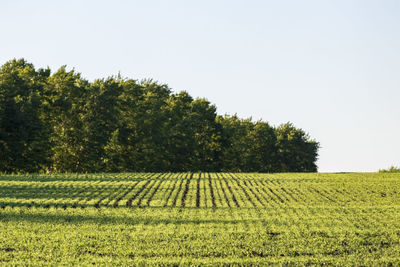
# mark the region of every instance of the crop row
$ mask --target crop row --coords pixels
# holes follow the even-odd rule
[[[304,175],[289,175],[287,179],[278,175],[260,174],[204,173],[144,173],[142,174],[116,174],[114,180],[111,175],[100,176],[104,179],[95,179],[95,175],[79,176],[54,176],[23,179],[27,176],[4,175],[0,177],[0,207],[13,206],[30,206],[74,208],[92,206],[99,208],[104,207],[151,207],[230,208],[238,207],[253,208],[264,208],[293,207],[307,205],[333,206],[364,205],[373,205],[377,203],[385,206],[400,200],[400,192],[395,191],[399,188],[398,180],[391,179],[378,183],[372,184],[364,179],[343,180],[335,176],[313,180]]]

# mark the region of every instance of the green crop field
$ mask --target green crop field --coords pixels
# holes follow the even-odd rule
[[[259,264],[298,265],[317,264],[352,265],[400,265],[400,174],[383,173],[367,174],[273,174],[199,173],[123,173],[111,174],[0,175],[0,265],[128,265],[155,264],[166,265],[175,264],[190,265]]]

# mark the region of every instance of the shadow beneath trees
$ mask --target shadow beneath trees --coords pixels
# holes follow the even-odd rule
[[[77,182],[97,182],[95,181],[104,182],[110,181],[115,182],[124,182],[137,181],[157,179],[150,177],[151,178],[139,177],[114,177],[112,176],[108,177],[104,177],[98,176],[100,177],[92,176],[94,177],[76,176],[77,177],[71,176],[66,177],[54,176],[39,177],[33,176],[22,176],[0,175],[0,181],[12,181],[35,182],[70,182],[68,181]]]
[[[131,208],[132,213],[139,213],[126,216],[126,214],[111,216],[113,215],[104,214],[101,209],[97,210],[97,214],[93,214],[93,210],[88,215],[81,211],[74,214],[74,209],[62,210],[52,210],[48,212],[28,209],[24,210],[6,210],[0,211],[0,222],[21,222],[51,224],[95,224],[104,225],[113,224],[136,225],[142,224],[147,225],[171,224],[174,225],[193,224],[197,225],[204,224],[226,225],[235,224],[252,224],[259,223],[263,221],[261,218],[248,219],[233,218],[221,219],[199,218],[197,215],[196,218],[187,218],[183,215],[175,217],[171,216],[166,218],[164,213],[162,217],[151,213],[143,214],[139,214],[144,209],[138,208]]]

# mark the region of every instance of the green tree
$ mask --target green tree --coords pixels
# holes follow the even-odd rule
[[[192,130],[195,144],[194,153],[192,160],[191,168],[192,170],[207,171],[213,171],[219,169],[219,161],[222,150],[222,127],[220,123],[216,121],[216,107],[210,104],[210,102],[205,99],[197,99],[191,102],[190,117],[190,126]]]
[[[84,161],[82,161],[82,167],[85,171],[94,172],[105,171],[107,159],[105,148],[107,145],[114,132],[118,130],[119,124],[118,122],[120,114],[119,107],[119,96],[122,91],[122,87],[113,77],[106,80],[97,80],[90,84],[87,93],[87,98],[84,104],[82,118],[84,135],[83,136],[83,146],[82,157],[84,157]]]
[[[81,75],[73,70],[67,71],[65,65],[52,75],[49,68],[36,70],[32,65],[22,59],[8,61],[0,70],[0,171],[15,172],[23,171],[34,172],[47,170],[61,172],[139,171],[222,171],[261,172],[296,171],[301,172],[317,170],[316,162],[318,155],[319,143],[311,139],[303,130],[295,128],[291,123],[284,124],[276,128],[271,127],[267,122],[241,119],[236,116],[217,116],[216,107],[204,98],[193,99],[187,92],[173,94],[167,85],[148,80],[138,81],[130,79],[110,78],[89,82],[81,78]]]
[[[316,161],[318,157],[318,153],[319,143],[310,139],[309,135],[305,133],[302,129],[296,129],[290,122],[279,126],[276,130],[277,140],[278,158],[279,166],[278,171],[283,172],[316,172],[317,168]]]
[[[52,170],[62,172],[82,172],[86,171],[85,166],[85,162],[86,158],[84,154],[85,138],[84,124],[82,119],[85,111],[84,109],[87,96],[89,83],[81,78],[81,75],[73,70],[67,71],[65,65],[49,77],[46,89],[46,96],[48,104],[48,108],[49,114],[48,118],[52,128],[51,140],[52,148]]]
[[[37,172],[45,169],[48,164],[49,154],[49,130],[42,116],[43,110],[43,100],[42,95],[45,82],[50,73],[48,69],[41,69],[36,71],[32,64],[27,63],[24,59],[16,60],[14,59],[4,64],[0,70],[0,170],[8,172]]]
[[[274,128],[270,126],[267,122],[259,121],[254,124],[254,125],[248,135],[251,142],[250,157],[246,163],[246,167],[247,171],[266,172],[272,172],[279,171],[279,167],[277,163],[277,151],[276,146],[277,140]]]
[[[193,98],[186,92],[180,92],[180,93],[172,95],[167,99],[165,110],[167,114],[166,137],[166,144],[165,151],[168,164],[167,170],[175,172],[191,170],[194,159],[194,151],[196,147],[194,136],[194,130],[191,125],[191,118]]]
[[[221,140],[222,140],[223,148],[221,156],[221,170],[224,171],[240,172],[249,170],[249,165],[251,158],[252,141],[249,137],[250,132],[254,126],[251,119],[241,119],[236,116],[238,115],[230,116],[227,115],[223,116],[218,116],[217,120],[222,126],[223,130]]]
[[[165,109],[166,103],[170,95],[170,89],[165,85],[161,85],[150,80],[146,80],[139,83],[134,80],[121,81],[123,90],[120,96],[120,106],[121,114],[118,133],[114,133],[114,141],[118,140],[121,146],[116,146],[115,142],[112,147],[121,147],[120,157],[117,158],[121,163],[123,169],[131,171],[162,171],[167,169],[168,163],[165,150],[166,144],[166,114]]]

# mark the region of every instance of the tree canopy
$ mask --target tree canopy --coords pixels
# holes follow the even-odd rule
[[[223,116],[217,115],[215,106],[203,98],[194,99],[185,91],[174,93],[167,85],[149,80],[124,79],[120,77],[111,77],[90,82],[82,78],[80,74],[73,70],[68,71],[65,65],[52,74],[49,68],[36,70],[33,65],[23,59],[7,61],[0,69],[0,172],[120,172],[143,171],[155,172],[212,171],[253,172],[317,172],[316,162],[318,155],[319,143],[310,138],[308,134],[288,123],[275,127],[263,121],[254,121],[227,115]]]

